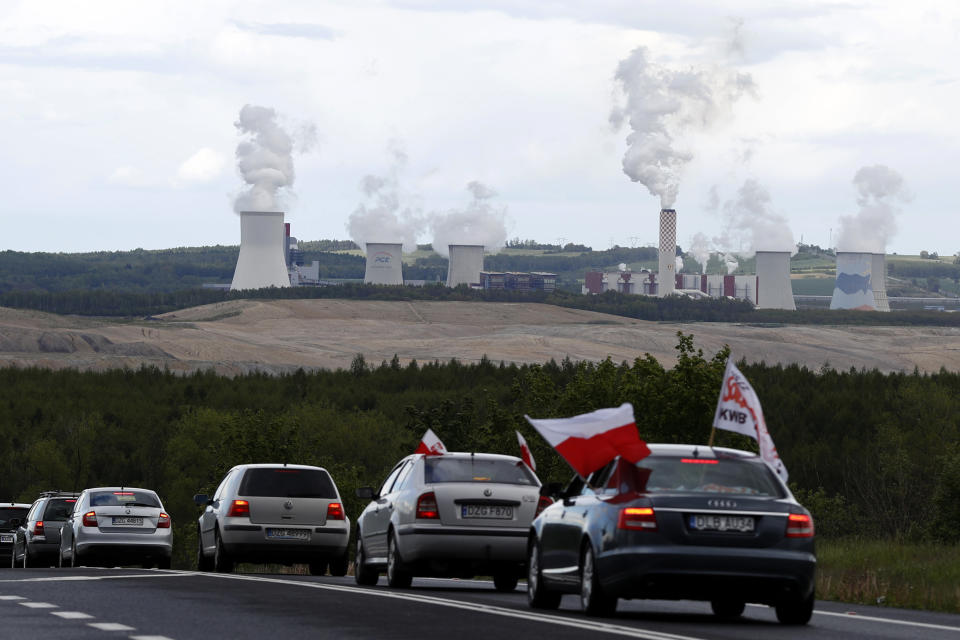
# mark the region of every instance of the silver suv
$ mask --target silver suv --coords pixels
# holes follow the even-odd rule
[[[313,575],[325,575],[328,566],[332,575],[343,576],[347,573],[350,525],[335,483],[327,471],[320,467],[286,464],[247,464],[234,467],[227,474],[212,497],[202,494],[194,496],[195,503],[205,508],[198,521],[197,566],[202,571],[232,572],[235,562],[295,564],[307,563]]]
[[[78,494],[58,491],[42,492],[34,503],[17,532],[13,553],[13,562],[16,566],[33,567],[55,566],[59,563],[60,529],[69,519],[74,509]]]

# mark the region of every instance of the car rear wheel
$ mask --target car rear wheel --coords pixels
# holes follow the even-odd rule
[[[518,576],[515,569],[508,571],[502,571],[494,574],[493,579],[495,589],[500,592],[511,592],[515,590],[518,583]]]
[[[358,585],[367,586],[372,586],[376,585],[379,579],[379,571],[367,565],[363,543],[358,532],[355,563],[355,580]]]
[[[346,576],[349,566],[349,561],[348,550],[345,549],[343,555],[336,557],[329,562],[329,570],[331,576],[340,577]]]
[[[157,563],[157,568],[160,569],[169,570],[171,567],[171,557],[166,557],[161,559]]]
[[[788,600],[782,602],[776,606],[776,616],[780,623],[787,625],[803,625],[807,624],[812,616],[814,605],[815,596],[812,591],[809,598]]]
[[[196,557],[197,570],[203,572],[208,572],[212,570],[212,561],[204,554],[202,537],[199,528],[197,534],[197,559]]]
[[[582,554],[581,569],[581,582],[580,599],[583,612],[592,616],[610,616],[616,611],[617,598],[610,596],[604,592],[600,583],[595,560],[594,552],[591,545],[587,543]]]
[[[229,556],[224,547],[218,530],[215,530],[215,551],[213,563],[214,570],[218,573],[229,573],[233,572],[234,566],[233,560]]]
[[[387,560],[387,581],[389,586],[393,588],[407,588],[411,586],[413,575],[408,571],[404,570],[401,558],[397,546],[395,533],[391,533],[388,539]]]
[[[711,607],[713,612],[716,617],[724,619],[734,619],[739,617],[743,614],[746,604],[742,601],[730,599],[718,599],[711,601]]]
[[[540,564],[540,553],[539,546],[535,541],[531,543],[528,561],[527,594],[529,607],[540,609],[557,609],[561,603],[562,593],[550,591],[544,586]]]
[[[318,560],[309,563],[309,571],[311,575],[318,576],[324,576],[327,572],[327,568],[328,564],[326,560]]]

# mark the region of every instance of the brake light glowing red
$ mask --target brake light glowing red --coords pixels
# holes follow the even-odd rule
[[[45,536],[44,529],[44,522],[41,520],[35,522],[32,532],[33,536]]]
[[[652,507],[626,507],[621,510],[618,521],[617,529],[635,530],[652,532],[657,530],[657,524],[655,512]]]
[[[682,458],[680,463],[689,464],[718,464],[718,460],[714,459],[683,458]]]
[[[786,537],[792,538],[814,537],[814,525],[812,517],[806,514],[802,514],[790,513],[787,518]]]
[[[535,517],[539,516],[541,512],[554,503],[550,497],[544,496],[540,496],[536,510]]]
[[[89,511],[83,515],[82,520],[82,525],[86,527],[94,527],[98,526],[98,524],[95,511]]]
[[[434,492],[426,492],[419,497],[417,503],[416,518],[421,519],[439,519],[438,507],[435,494]]]
[[[169,515],[163,512],[161,512],[158,517],[158,521],[157,528],[171,528],[171,519]]]
[[[246,500],[234,500],[228,512],[227,517],[249,517],[250,514],[249,509],[249,502]]]
[[[124,496],[132,496],[135,494],[132,492],[113,492],[113,495]]]
[[[76,501],[76,499],[68,499],[64,501],[68,503],[75,503]]]
[[[334,502],[335,503],[329,503],[327,509],[327,514],[326,516],[327,520],[345,520],[345,515],[344,510],[342,504]]]

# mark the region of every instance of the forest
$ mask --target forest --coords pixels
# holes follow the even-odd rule
[[[206,372],[183,376],[152,368],[90,372],[0,368],[0,497],[29,502],[42,490],[119,484],[157,489],[174,520],[176,545],[175,566],[191,567],[197,509],[190,500],[194,493],[209,493],[232,465],[251,462],[292,462],[321,465],[332,471],[351,518],[356,518],[363,506],[353,495],[357,486],[378,485],[392,464],[413,450],[427,427],[433,429],[451,450],[518,453],[515,429],[530,442],[542,481],[568,481],[572,471],[526,423],[523,417],[563,417],[631,401],[641,437],[650,442],[707,443],[728,351],[705,355],[697,346],[693,335],[677,333],[677,364],[668,370],[646,353],[629,362],[549,362],[539,365],[446,362],[368,363],[358,354],[349,369],[229,378]],[[960,502],[960,374],[943,371],[932,374],[823,369],[738,363],[761,399],[768,426],[787,469],[796,495],[814,512],[820,537],[956,543]],[[716,445],[756,450],[752,440],[733,433],[718,432]]]

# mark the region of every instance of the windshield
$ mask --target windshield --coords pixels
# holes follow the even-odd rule
[[[506,459],[452,458],[430,456],[425,461],[424,480],[427,484],[451,482],[474,482],[528,485],[537,485],[537,479],[523,462]]]
[[[103,506],[138,506],[162,508],[158,497],[153,492],[122,490],[120,491],[103,491],[91,492],[90,497],[90,507]]]
[[[10,519],[19,518],[23,523],[29,508],[17,507],[0,507],[0,528],[7,529],[11,528]]]
[[[254,468],[246,470],[238,492],[240,496],[267,497],[287,497],[333,499],[338,497],[332,480],[326,471],[317,469],[275,468]]]
[[[785,494],[781,486],[764,463],[758,459],[726,458],[690,458],[651,455],[636,464],[636,471],[632,472],[627,464],[616,466],[610,476],[605,488],[622,492],[633,491],[655,493],[733,494],[783,498]]]
[[[61,498],[59,499],[50,499],[47,504],[42,517],[43,520],[56,521],[60,521],[67,520],[72,513],[76,502],[75,498]]]

